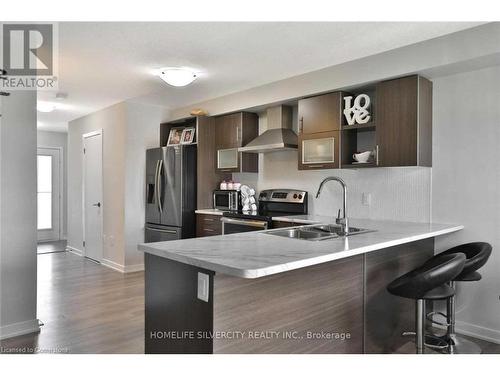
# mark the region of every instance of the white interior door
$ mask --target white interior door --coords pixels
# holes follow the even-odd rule
[[[60,204],[61,194],[60,187],[61,179],[60,175],[61,171],[61,160],[60,149],[54,148],[44,148],[40,147],[37,150],[37,232],[38,241],[54,241],[60,239]]]
[[[102,228],[103,201],[102,182],[102,132],[100,131],[83,135],[83,210],[83,217],[84,221],[83,225],[84,235],[84,256],[100,262],[103,257]]]

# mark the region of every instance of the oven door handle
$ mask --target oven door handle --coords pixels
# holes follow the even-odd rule
[[[221,220],[223,223],[230,224],[235,224],[247,226],[257,227],[267,229],[268,225],[268,223],[264,221],[246,220],[241,220],[223,217]]]

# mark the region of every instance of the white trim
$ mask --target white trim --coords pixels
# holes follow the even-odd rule
[[[63,198],[64,194],[64,148],[61,146],[45,146],[37,145],[37,157],[38,155],[38,151],[41,149],[57,150],[59,154],[58,158],[59,160],[59,167],[58,165],[59,173],[59,195],[58,199],[59,213],[59,231],[57,239],[39,240],[37,238],[37,242],[54,241],[63,239],[63,230],[65,217],[64,216]],[[37,230],[37,234],[38,232],[41,230]]]
[[[103,259],[99,264],[112,269],[119,272],[124,273],[130,273],[135,272],[144,271],[144,263],[137,264],[125,266],[109,260]],[[84,257],[83,251],[79,249],[75,248],[71,246],[66,246],[66,250],[76,255]],[[93,260],[88,258],[86,259]]]
[[[144,263],[138,264],[125,266],[109,260],[105,259],[103,259],[101,263],[101,265],[105,266],[119,272],[124,273],[130,273],[135,272],[144,271]]]
[[[102,135],[103,130],[101,129],[103,128],[90,132],[86,133],[85,132],[82,136],[82,138],[86,138],[98,135]]]
[[[145,269],[144,263],[139,263],[141,264],[129,265],[125,266],[125,273],[130,273],[144,271]]]
[[[456,321],[456,332],[464,335],[484,340],[493,343],[500,344],[500,331],[491,329],[489,328],[476,325],[461,321]]]
[[[36,319],[32,320],[24,321],[4,326],[0,326],[0,339],[5,339],[17,336],[23,335],[40,331],[39,320]]]
[[[70,246],[66,246],[66,250],[74,254],[79,256],[83,256],[83,251],[74,247]]]
[[[85,160],[86,154],[83,150],[84,150],[85,139],[95,136],[101,136],[101,190],[102,195],[101,200],[102,200],[101,204],[102,208],[101,215],[101,238],[102,242],[101,246],[102,252],[102,256],[104,256],[104,237],[103,228],[104,206],[104,191],[103,186],[104,182],[103,169],[104,147],[103,136],[103,132],[102,128],[82,135],[82,181],[81,189],[82,193],[82,241],[86,243],[85,234],[85,169]],[[86,257],[86,250],[84,245],[82,255]],[[102,262],[103,258],[96,261]]]

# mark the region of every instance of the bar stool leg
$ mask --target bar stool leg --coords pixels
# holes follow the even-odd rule
[[[415,308],[416,314],[415,318],[416,326],[416,354],[424,354],[425,346],[425,322],[426,318],[425,311],[425,300],[419,298],[416,302],[416,310]]]
[[[447,299],[447,323],[449,324],[447,329],[446,340],[449,344],[448,351],[451,354],[480,354],[482,351],[478,345],[471,341],[461,337],[459,338],[456,336],[455,327],[456,299],[455,295]],[[456,285],[456,281],[451,281],[449,284],[451,288],[455,289]]]

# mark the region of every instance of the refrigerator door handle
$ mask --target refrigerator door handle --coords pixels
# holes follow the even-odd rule
[[[146,230],[157,232],[172,234],[177,234],[177,231],[173,230],[159,229],[150,227],[146,227]]]
[[[158,163],[157,183],[157,196],[158,208],[161,214],[162,212],[163,214],[163,206],[161,201],[162,191],[162,183],[161,178],[163,167],[163,160],[159,160]]]
[[[156,163],[154,179],[154,198],[156,202],[158,209],[158,180],[159,164],[159,160],[157,160]]]

